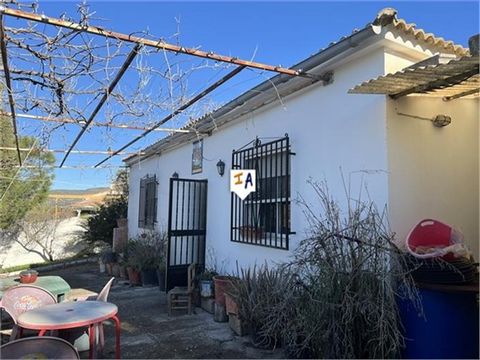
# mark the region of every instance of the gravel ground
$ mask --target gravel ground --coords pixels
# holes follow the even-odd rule
[[[237,337],[226,323],[218,323],[213,321],[213,316],[197,307],[196,314],[190,315],[177,314],[171,317],[167,316],[166,298],[165,293],[159,291],[158,287],[131,287],[124,281],[120,280],[114,283],[108,300],[119,307],[119,316],[122,323],[122,331],[121,340],[122,358],[271,358],[281,358],[284,354],[279,350],[272,351],[253,348],[249,337]],[[73,288],[86,288],[99,292],[109,278],[106,274],[99,274],[97,264],[88,264],[54,271],[49,274],[62,276]],[[106,341],[105,358],[114,358],[114,328],[113,323],[106,323],[105,327]],[[82,354],[83,358],[89,354]]]

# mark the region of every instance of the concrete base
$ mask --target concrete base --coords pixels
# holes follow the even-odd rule
[[[211,314],[214,314],[214,304],[215,306],[214,299],[212,298],[207,298],[201,297],[200,303],[200,307],[205,311],[206,311]]]
[[[233,314],[229,314],[228,316],[229,320],[228,320],[230,328],[239,336],[243,336],[248,334],[248,328],[245,321],[241,320],[238,316]]]
[[[215,303],[214,308],[214,321],[219,322],[226,322],[228,321],[228,317],[226,313],[226,309],[225,306]]]

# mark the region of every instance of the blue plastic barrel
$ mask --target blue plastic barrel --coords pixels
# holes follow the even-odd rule
[[[406,346],[403,358],[434,358],[438,359],[451,358],[457,359],[462,358],[479,359],[479,312],[477,298],[478,291],[472,291],[472,287],[444,285],[433,285],[428,288],[419,288],[425,318],[419,316],[412,303],[406,300],[399,300],[399,308],[406,338]]]

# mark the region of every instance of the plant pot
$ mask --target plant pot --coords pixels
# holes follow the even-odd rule
[[[230,313],[228,317],[229,319],[229,325],[232,330],[239,336],[243,336],[247,335],[249,331],[247,322],[239,318],[238,315],[231,314]]]
[[[247,226],[244,226],[240,227],[240,234],[242,238],[247,239],[262,239],[264,236],[264,229],[259,227]]]
[[[20,272],[20,283],[24,284],[28,284],[32,283],[36,281],[38,276],[38,272],[34,270],[27,270]]]
[[[229,290],[232,285],[232,280],[233,278],[229,276],[214,276],[213,279],[214,283],[215,303],[224,307],[225,305],[225,293]]]
[[[154,286],[158,285],[158,280],[157,276],[156,269],[146,269],[141,271],[141,275],[142,281],[143,286]]]
[[[113,263],[112,266],[112,276],[115,276],[113,277],[119,278],[120,276],[120,265],[117,263]]]
[[[138,286],[142,285],[141,279],[141,275],[139,271],[131,267],[127,267],[128,281],[129,279],[130,285],[134,286]]]
[[[113,263],[106,263],[105,265],[107,274],[110,275],[114,274],[113,273],[112,266],[113,268]]]
[[[165,269],[157,269],[156,271],[157,273],[157,277],[160,291],[166,291],[166,274]]]
[[[100,273],[105,273],[106,269],[105,263],[103,261],[99,260],[99,269]]]
[[[126,218],[121,218],[116,220],[117,224],[117,225],[119,228],[126,227],[128,224],[128,219]]]
[[[126,270],[126,266],[124,265],[119,265],[120,278],[124,279],[128,279],[128,275]]]
[[[200,291],[201,297],[205,298],[209,298],[213,297],[213,280],[201,280],[200,283]]]
[[[226,292],[225,295],[225,301],[226,311],[229,316],[232,314],[233,315],[238,315],[238,305],[233,296]]]

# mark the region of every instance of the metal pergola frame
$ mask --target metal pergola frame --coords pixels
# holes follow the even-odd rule
[[[56,151],[66,153],[58,167],[62,169],[70,153],[83,153],[73,149],[85,132],[90,126],[105,126],[114,128],[144,130],[141,134],[117,150],[105,152],[109,155],[93,167],[97,168],[114,156],[124,154],[124,150],[153,131],[192,132],[188,129],[162,129],[161,126],[194,104],[246,68],[251,68],[293,76],[297,76],[315,79],[322,78],[316,75],[303,72],[298,69],[292,69],[255,62],[181,46],[168,43],[162,40],[153,40],[109,30],[100,27],[87,25],[52,17],[10,8],[0,5],[0,48],[8,94],[10,109],[9,113],[4,112],[0,115],[9,115],[12,120],[19,165],[22,166],[21,150],[19,144],[17,128],[17,116],[15,109],[15,101],[13,95],[8,59],[3,18],[6,16],[68,29],[134,44],[133,48],[130,52],[122,66],[87,120],[81,123],[73,119],[55,119],[47,117],[22,114],[18,116],[35,120],[65,123],[77,123],[83,126],[67,150]],[[96,116],[108,98],[127,70],[142,46],[150,47],[171,52],[184,54],[211,60],[238,65],[235,69],[199,93],[149,128],[143,128],[126,125],[115,125],[108,123],[94,122]]]

